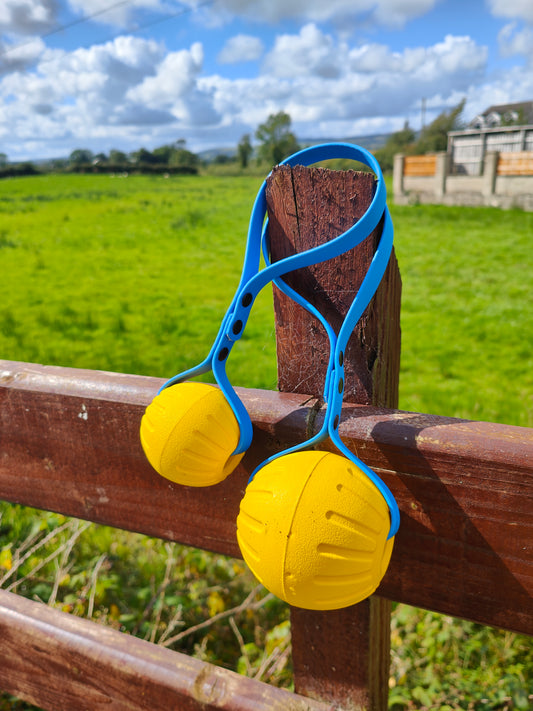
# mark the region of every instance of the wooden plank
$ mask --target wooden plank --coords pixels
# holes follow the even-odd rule
[[[405,156],[404,163],[404,176],[409,177],[427,177],[434,176],[436,171],[436,155],[422,155],[420,156]]]
[[[0,499],[42,508],[232,555],[239,555],[235,537],[235,520],[249,471],[272,452],[295,443],[320,426],[313,400],[300,395],[238,389],[254,423],[254,444],[244,458],[244,465],[216,488],[196,489],[177,486],[159,477],[146,462],[137,437],[141,414],[163,381],[154,378],[0,361]],[[346,403],[340,431],[344,441],[383,477],[397,499],[402,516],[391,565],[378,592],[385,597],[488,624],[533,634],[533,429],[419,414]]]
[[[517,175],[533,175],[533,151],[523,151],[521,152],[503,152],[499,153],[497,167],[497,174],[506,176]]]
[[[347,229],[364,214],[372,199],[375,179],[373,173],[336,172],[279,165],[266,183],[272,258],[276,260],[318,245]],[[360,404],[377,404],[390,407],[397,407],[400,353],[400,329],[399,322],[401,285],[395,252],[377,293],[348,343],[345,355],[345,399]],[[324,330],[313,316],[274,288],[279,391],[321,396],[329,354],[329,343]],[[328,319],[334,330],[338,331],[366,272],[378,243],[381,232],[379,227],[358,246],[337,258],[287,275],[286,282],[308,298]],[[310,195],[309,204],[296,206],[288,202],[296,189],[299,196]],[[283,214],[275,204],[283,205]],[[385,312],[390,316],[386,319],[381,318]]]
[[[0,590],[0,688],[45,709],[68,711],[78,711],[82,709],[119,711],[166,711],[173,708],[182,711],[212,711],[226,709],[233,711],[332,711],[332,707],[294,694],[122,633],[112,629]]]
[[[342,707],[384,711],[387,707],[390,658],[390,602],[375,595],[350,608],[325,612],[291,609],[292,649],[295,689],[304,695],[334,702]],[[373,173],[336,172],[313,168],[278,166],[267,180],[267,200],[272,261],[325,243],[344,231],[361,218],[371,203],[376,185]],[[345,351],[345,397],[356,403],[395,407],[398,403],[400,344],[400,306],[401,284],[395,253],[375,297],[356,326]],[[290,392],[310,393],[319,398],[322,394],[330,349],[326,333],[312,316],[275,288],[274,297],[276,324],[279,390]],[[338,331],[368,269],[380,239],[381,229],[380,225],[359,246],[336,258],[289,274],[285,280],[325,315],[334,330]]]

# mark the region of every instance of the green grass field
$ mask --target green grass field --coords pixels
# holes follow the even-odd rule
[[[81,367],[167,376],[203,358],[238,282],[248,210],[256,188],[249,179],[213,180],[194,176],[183,179],[70,176],[52,176],[4,183],[0,204],[2,219],[0,242],[5,277],[0,288],[0,311],[1,353],[10,358]],[[256,305],[256,316],[241,350],[232,361],[238,368],[239,358],[244,364],[251,339],[259,342],[249,377],[257,386],[272,387],[275,383],[271,327],[269,295]]]
[[[165,179],[161,177],[49,176],[3,181],[0,196],[0,250],[3,276],[0,286],[0,351],[5,358],[168,377],[205,357],[238,281],[249,215],[259,178],[192,176]],[[516,211],[504,212],[492,208],[392,207],[396,248],[403,280],[400,408],[528,426],[533,425],[533,315],[531,286],[533,214]],[[274,388],[276,383],[274,337],[270,289],[266,289],[257,303],[243,340],[234,350],[230,360],[232,376],[240,386]]]
[[[261,178],[245,176],[128,177],[60,175],[4,180],[0,185],[0,355],[6,359],[169,377],[205,358],[239,278],[249,214]],[[400,408],[533,427],[532,213],[484,208],[392,207],[396,249],[403,279]],[[41,514],[4,505],[0,511],[0,585],[162,643],[190,627],[238,605],[254,586],[240,563],[101,527],[84,528],[53,514]],[[533,654],[526,638],[399,606],[394,614],[390,704],[395,709],[527,709],[533,674]],[[180,639],[172,646],[279,684],[289,684],[289,639],[286,609],[258,591],[253,599],[257,609],[252,617],[228,615],[220,624]],[[233,350],[228,371],[235,385],[265,388],[276,387],[275,350],[271,292],[267,288],[256,304],[244,337]],[[20,549],[31,539],[36,552],[22,563]]]

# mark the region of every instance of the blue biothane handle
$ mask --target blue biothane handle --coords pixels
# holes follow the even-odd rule
[[[391,523],[388,539],[394,536],[399,526],[399,510],[393,495],[383,481],[342,443],[338,432],[344,391],[344,352],[350,336],[378,287],[389,261],[393,242],[393,226],[386,204],[386,188],[379,164],[372,154],[361,147],[346,143],[326,143],[301,150],[284,160],[281,164],[307,166],[329,159],[350,159],[364,164],[373,171],[377,179],[372,201],[364,215],[348,230],[326,243],[271,264],[268,246],[266,212],[266,179],[262,184],[255,199],[250,219],[243,268],[239,284],[208,356],[200,364],[169,379],[160,390],[207,372],[211,371],[234,413],[240,427],[240,439],[234,454],[242,453],[249,447],[252,440],[252,425],[249,414],[233,388],[227,375],[225,365],[234,343],[241,338],[256,297],[268,283],[274,282],[280,290],[316,317],[325,329],[330,343],[330,354],[324,389],[324,397],[327,407],[323,426],[317,434],[300,444],[278,453],[261,464],[260,469],[270,461],[286,454],[312,446],[329,436],[337,448],[363,470],[384,496],[390,511]],[[316,308],[284,282],[283,276],[293,270],[326,261],[342,254],[362,242],[377,226],[383,217],[383,226],[380,241],[367,272],[337,335],[324,317]],[[260,270],[261,253],[267,266]]]

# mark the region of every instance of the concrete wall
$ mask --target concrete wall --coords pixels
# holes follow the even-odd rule
[[[489,152],[485,154],[482,176],[449,175],[449,154],[443,152],[437,154],[436,171],[434,176],[404,176],[404,154],[397,154],[394,159],[393,180],[393,191],[394,201],[398,204],[406,204],[427,203],[453,205],[485,205],[508,209],[516,207],[533,212],[533,176],[497,176],[498,152]]]

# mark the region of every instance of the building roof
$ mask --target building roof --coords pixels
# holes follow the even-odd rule
[[[468,125],[472,128],[490,128],[505,125],[515,124],[528,125],[533,125],[533,101],[521,102],[491,106],[482,113],[477,115]]]

